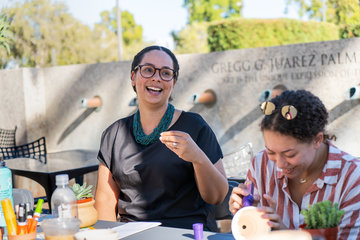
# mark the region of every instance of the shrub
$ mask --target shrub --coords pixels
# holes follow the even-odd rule
[[[312,21],[303,21],[291,19],[247,19],[239,18],[237,19],[224,20],[211,23],[208,28],[208,44],[211,51],[224,51],[224,50],[272,46],[301,43],[332,40],[339,40],[339,29],[335,24]]]
[[[360,25],[344,25],[344,26],[340,28],[339,33],[340,34],[340,38],[345,39],[347,38],[360,37]]]

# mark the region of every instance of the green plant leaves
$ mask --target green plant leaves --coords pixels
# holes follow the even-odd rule
[[[338,203],[334,203],[334,205],[332,205],[331,201],[327,200],[325,201],[316,203],[310,206],[309,205],[309,209],[303,209],[300,214],[303,214],[307,229],[316,229],[336,227],[340,222],[341,219],[344,214],[344,210],[339,210],[338,205]]]
[[[10,43],[12,39],[13,41],[13,35],[11,31],[9,29],[9,22],[6,16],[4,15],[2,16],[0,16],[0,46],[4,47],[6,49],[8,54],[10,54]]]
[[[71,187],[75,194],[78,200],[86,198],[91,198],[93,197],[92,190],[93,185],[90,185],[86,187],[86,183],[83,183],[82,187],[80,184],[75,183],[72,187]]]

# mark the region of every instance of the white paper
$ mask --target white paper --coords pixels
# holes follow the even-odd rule
[[[117,227],[111,228],[116,231],[119,233],[118,239],[121,239],[128,236],[145,230],[148,229],[161,225],[161,223],[159,222],[130,222],[123,225]]]

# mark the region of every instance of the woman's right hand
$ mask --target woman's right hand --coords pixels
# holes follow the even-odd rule
[[[243,197],[249,195],[250,193],[245,184],[239,184],[238,187],[234,187],[230,196],[229,204],[229,208],[230,212],[234,215],[239,209],[243,207]],[[258,195],[254,195],[254,201],[253,205],[257,205],[259,201],[260,197]]]

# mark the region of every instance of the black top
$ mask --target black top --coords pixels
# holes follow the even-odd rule
[[[105,130],[102,135],[100,150],[98,156],[99,161],[109,168],[120,190],[118,208],[127,213],[126,217],[135,220],[158,221],[167,226],[186,228],[192,228],[192,223],[201,222],[210,230],[215,231],[216,227],[214,215],[214,206],[206,203],[201,197],[195,181],[193,164],[183,160],[159,141],[147,146],[136,143],[133,133],[133,114],[131,116],[118,120]],[[213,164],[223,157],[222,152],[215,135],[208,125],[198,113],[182,112],[179,118],[169,130],[177,130],[187,132],[208,157]]]

